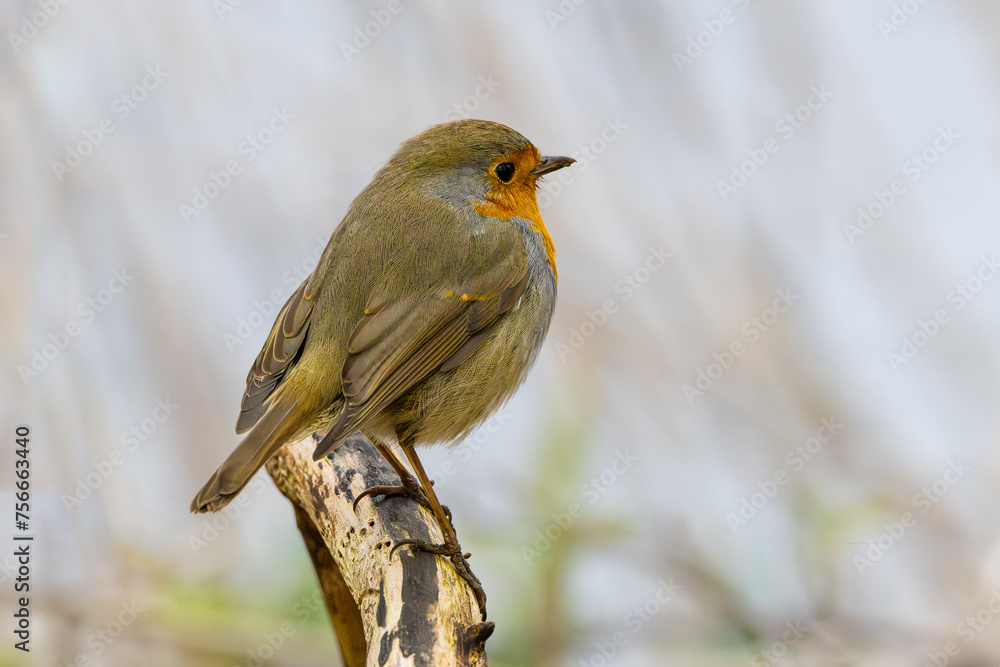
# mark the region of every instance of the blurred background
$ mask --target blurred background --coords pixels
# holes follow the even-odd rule
[[[1000,383],[1000,94],[1000,6],[981,0],[606,2],[411,3],[407,1],[263,3],[256,0],[130,2],[0,1],[0,302],[1,508],[14,507],[15,425],[31,428],[32,644],[24,655],[5,629],[0,662],[12,665],[338,665],[336,646],[290,506],[263,474],[245,491],[247,506],[210,517],[188,514],[190,498],[239,441],[233,430],[245,377],[281,304],[307,274],[351,201],[402,141],[438,122],[472,116],[509,124],[547,153],[575,155],[578,164],[548,178],[539,196],[559,253],[559,303],[537,366],[516,398],[464,444],[422,454],[489,595],[496,632],[488,645],[491,665],[1000,665]],[[0,552],[0,613],[11,626],[16,567],[11,540]]]

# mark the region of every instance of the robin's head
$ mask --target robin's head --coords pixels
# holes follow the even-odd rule
[[[524,219],[541,237],[554,272],[554,246],[541,218],[536,197],[536,185],[539,177],[576,162],[572,158],[560,156],[543,156],[524,136],[510,128],[495,122],[469,119],[436,125],[404,143],[386,166],[386,170],[397,175],[406,174],[406,178],[419,180],[430,194],[460,207],[471,207],[481,215],[503,220]]]

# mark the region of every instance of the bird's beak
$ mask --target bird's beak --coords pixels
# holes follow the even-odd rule
[[[567,166],[573,164],[576,160],[570,157],[562,156],[542,156],[539,164],[531,172],[534,176],[539,177]]]

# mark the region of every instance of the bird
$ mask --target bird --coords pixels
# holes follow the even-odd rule
[[[246,436],[191,501],[191,512],[215,512],[226,506],[282,445],[322,432],[312,458],[319,461],[360,430],[400,475],[400,486],[367,488],[354,502],[368,496],[402,494],[413,496],[435,515],[444,536],[444,544],[402,539],[399,543],[448,557],[473,590],[485,621],[485,594],[461,551],[448,509],[440,504],[414,447],[442,443],[456,444],[511,398],[534,363],[550,325],[557,294],[556,250],[539,210],[536,189],[539,178],[575,163],[572,157],[543,155],[526,137],[505,125],[485,120],[466,119],[434,125],[403,143],[352,202],[313,270],[283,306],[248,376],[235,431]],[[412,476],[389,446],[396,441],[413,468]]]

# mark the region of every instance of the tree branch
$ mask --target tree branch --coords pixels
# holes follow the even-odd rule
[[[312,436],[284,447],[268,463],[266,468],[280,491],[294,504],[298,526],[314,563],[347,667],[406,665],[434,667],[465,666],[486,667],[485,642],[494,630],[493,622],[479,623],[479,608],[470,588],[456,573],[449,560],[404,546],[389,557],[392,546],[399,540],[413,538],[442,542],[441,532],[433,516],[410,497],[387,497],[374,503],[367,498],[359,503],[357,515],[352,507],[355,496],[370,486],[399,484],[395,472],[367,439],[358,433],[323,460],[314,463],[311,456],[317,442]]]

